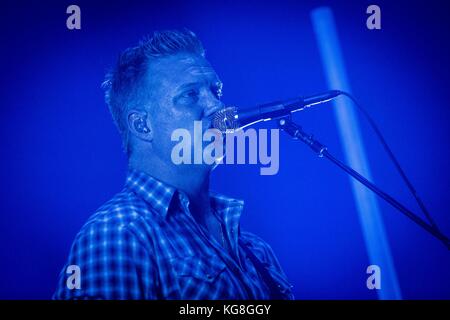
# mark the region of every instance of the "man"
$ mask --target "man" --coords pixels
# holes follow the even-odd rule
[[[88,220],[76,237],[67,262],[61,273],[54,299],[292,299],[291,287],[270,247],[258,237],[239,228],[239,219],[243,206],[241,201],[209,193],[209,178],[213,165],[203,164],[174,164],[170,154],[174,145],[170,135],[177,129],[184,128],[193,133],[194,121],[202,121],[204,131],[211,127],[211,116],[224,106],[220,101],[222,84],[214,70],[205,58],[203,48],[195,34],[188,30],[158,32],[138,45],[125,51],[105,82],[106,100],[123,140],[123,144],[129,158],[129,170],[124,189],[105,204]],[[71,283],[74,278],[70,270],[78,270],[78,286]]]

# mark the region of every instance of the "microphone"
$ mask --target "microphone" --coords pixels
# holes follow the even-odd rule
[[[235,107],[228,107],[216,112],[213,116],[212,124],[214,128],[218,129],[223,132],[232,132],[238,129],[242,129],[246,127],[261,121],[267,121],[276,118],[286,116],[294,112],[300,111],[311,106],[329,101],[344,93],[338,90],[332,90],[326,92],[310,96],[293,98],[293,99],[272,102],[247,109],[241,110]]]

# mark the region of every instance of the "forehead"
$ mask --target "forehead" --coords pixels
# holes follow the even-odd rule
[[[202,82],[209,83],[218,82],[219,80],[218,76],[208,61],[204,57],[188,54],[180,54],[161,58],[151,63],[149,67],[149,76],[151,81],[160,85],[169,85],[176,86],[192,82]]]

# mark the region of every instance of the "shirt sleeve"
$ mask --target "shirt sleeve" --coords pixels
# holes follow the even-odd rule
[[[145,247],[135,234],[124,225],[111,225],[106,222],[96,222],[84,227],[82,231],[78,234],[72,246],[67,263],[60,274],[57,289],[52,299],[105,299],[109,300],[134,299],[156,299],[156,281],[154,260],[147,247]]]

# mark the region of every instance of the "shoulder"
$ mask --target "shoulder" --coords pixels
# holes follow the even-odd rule
[[[141,298],[145,295],[140,288],[151,285],[150,282],[153,277],[153,271],[154,259],[150,242],[142,238],[144,234],[145,216],[151,214],[144,204],[134,197],[132,193],[122,191],[98,209],[88,220],[76,236],[71,247],[67,261],[59,276],[57,291],[53,294],[54,299],[89,299],[100,298],[104,299]],[[81,277],[81,289],[73,290],[68,288],[67,283],[70,279],[68,266],[76,266]],[[146,278],[140,279],[138,274],[146,274]],[[123,286],[124,281],[127,281],[128,287]]]
[[[122,226],[127,225],[140,218],[144,218],[149,214],[149,210],[144,201],[139,198],[132,192],[126,189],[123,190],[97,209],[91,217],[87,221],[86,225],[105,222],[115,225]]]
[[[140,238],[144,237],[146,227],[152,224],[144,222],[152,218],[151,212],[144,202],[133,193],[125,189],[116,195],[100,207],[91,215],[75,237],[74,246],[79,246],[92,248],[93,244],[98,245],[101,243],[112,245],[120,242],[126,238],[127,243],[135,243],[131,240],[138,242]]]

